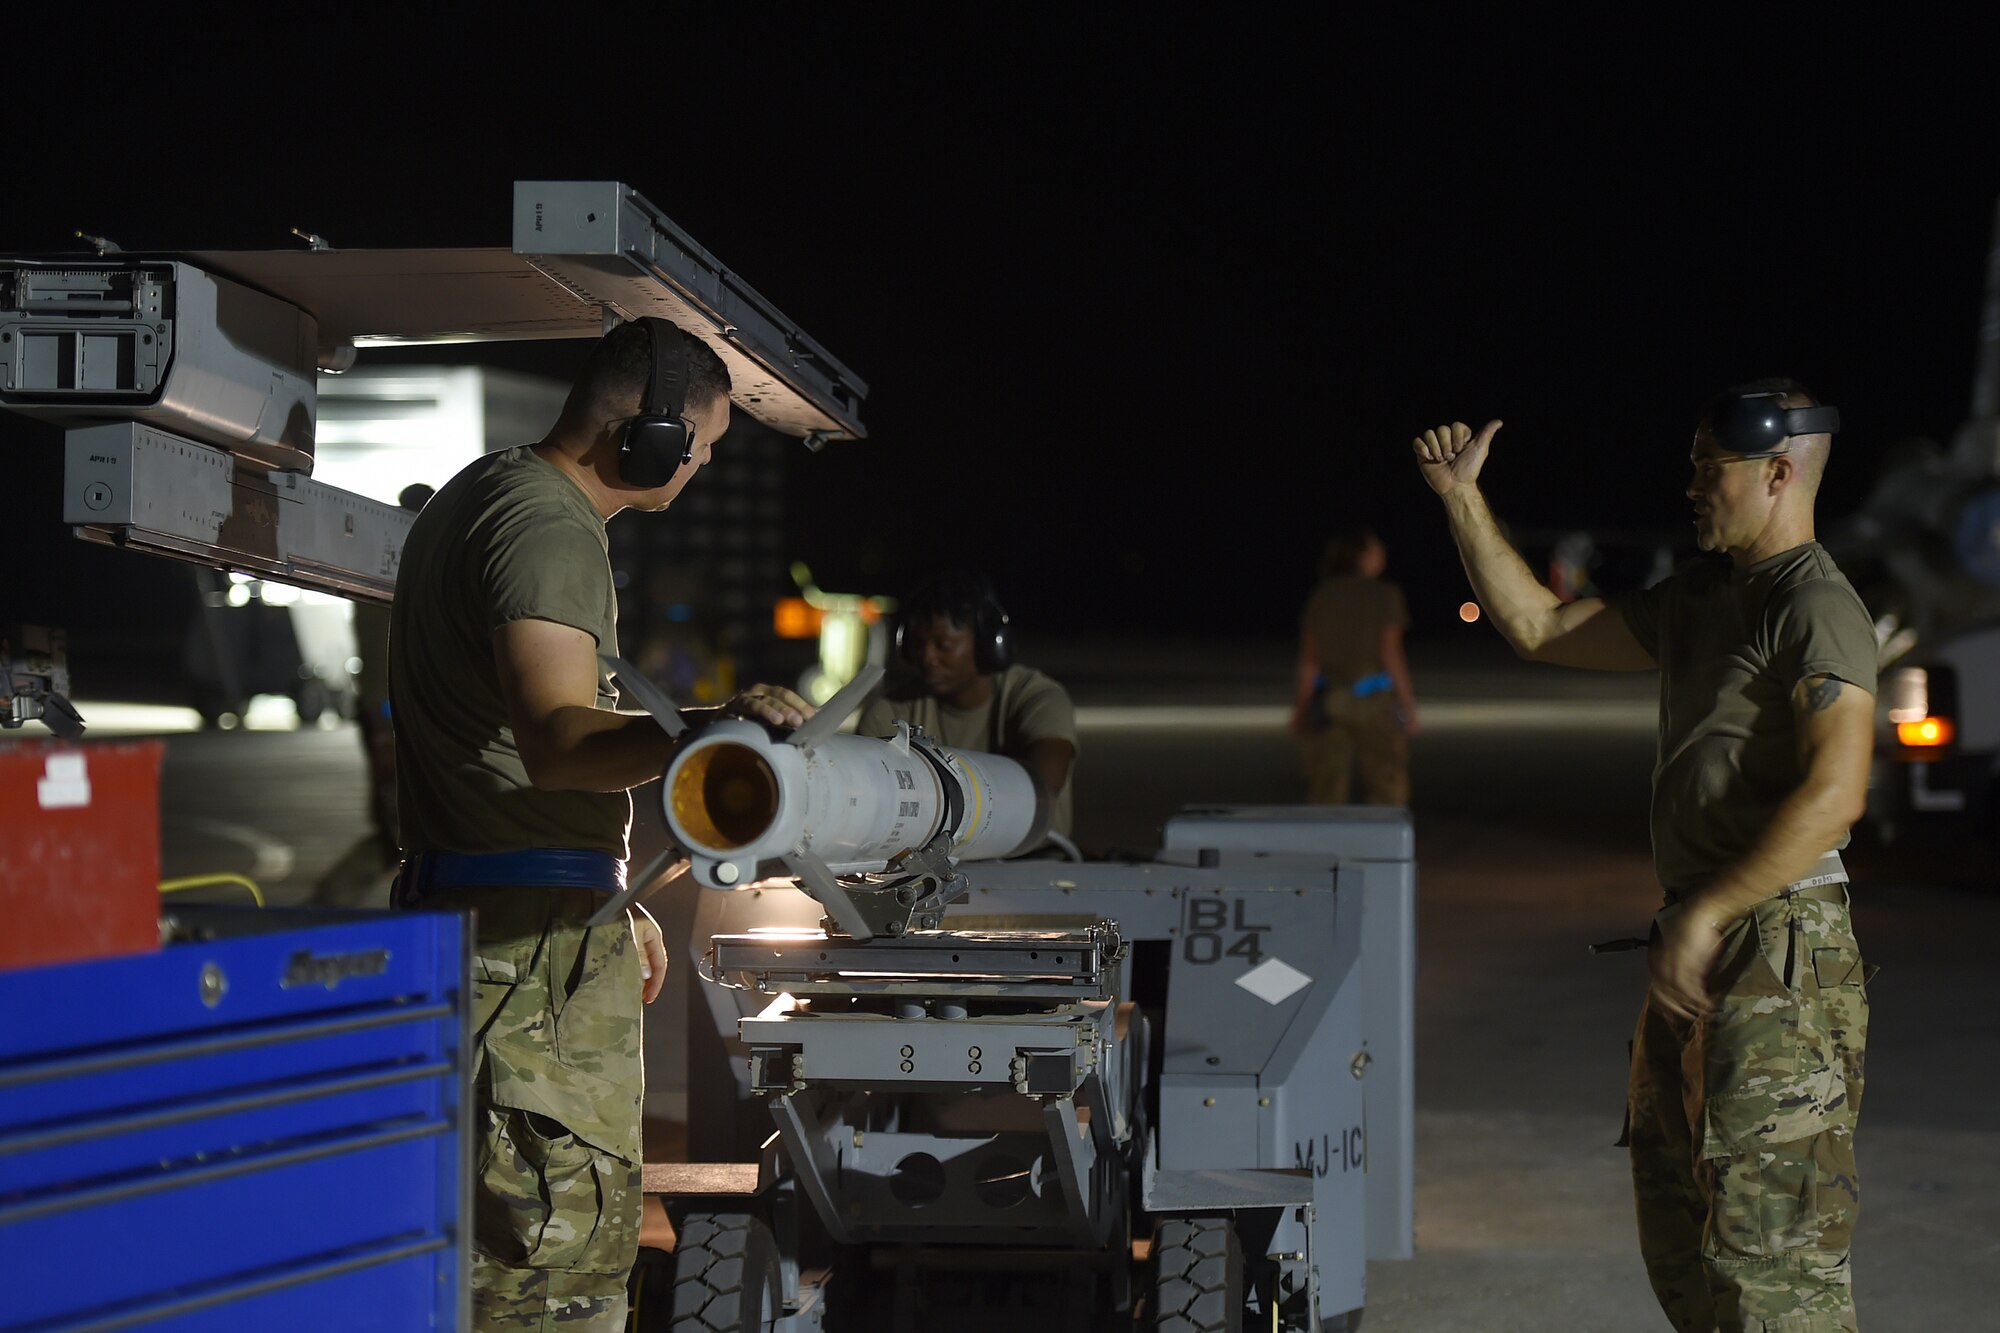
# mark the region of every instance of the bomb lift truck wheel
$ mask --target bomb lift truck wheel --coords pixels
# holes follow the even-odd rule
[[[678,1245],[671,1257],[673,1282],[669,1298],[659,1305],[643,1302],[638,1321],[639,1333],[767,1333],[782,1312],[778,1251],[774,1235],[761,1219],[743,1214],[690,1212],[678,1228]]]
[[[1245,1289],[1243,1250],[1234,1228],[1226,1217],[1165,1218],[1156,1225],[1152,1251],[1153,1287],[1150,1302],[1152,1333],[1244,1333]]]

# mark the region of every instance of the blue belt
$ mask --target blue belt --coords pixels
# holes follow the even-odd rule
[[[519,851],[477,854],[445,852],[421,852],[406,859],[397,881],[398,898],[408,900],[438,889],[505,887],[583,888],[614,895],[624,891],[626,879],[625,861],[607,852],[557,848],[532,848]]]
[[[1358,698],[1364,698],[1391,690],[1394,684],[1391,674],[1384,672],[1380,672],[1356,681],[1350,688],[1353,695]]]

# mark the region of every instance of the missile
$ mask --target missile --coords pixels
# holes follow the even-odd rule
[[[1046,833],[1033,780],[1020,764],[996,755],[945,749],[903,725],[889,741],[835,733],[808,747],[777,738],[757,723],[733,719],[713,724],[684,746],[666,772],[662,795],[665,819],[676,840],[691,853],[696,881],[723,889],[753,878],[759,862],[812,855],[835,873],[884,871],[899,855],[931,846],[942,835],[952,860],[994,858],[1023,850]]]
[[[760,865],[778,862],[827,908],[835,926],[858,939],[896,934],[933,920],[957,886],[956,861],[1007,856],[1035,846],[1048,832],[1049,798],[1023,766],[1002,756],[949,748],[902,723],[890,740],[843,734],[837,728],[881,679],[881,667],[869,667],[802,726],[789,732],[744,719],[724,718],[690,733],[685,720],[659,690],[624,664],[608,658],[621,689],[635,695],[681,743],[660,784],[663,815],[671,835],[688,856],[693,880],[717,890],[747,887],[760,877]]]

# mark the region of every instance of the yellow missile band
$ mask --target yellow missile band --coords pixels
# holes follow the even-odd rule
[[[983,788],[976,769],[968,764],[960,764],[959,771],[967,777],[973,789],[974,800],[972,817],[965,828],[960,830],[958,841],[961,845],[968,841],[978,829],[983,818]]]

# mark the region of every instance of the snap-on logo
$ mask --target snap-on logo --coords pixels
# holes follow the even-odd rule
[[[317,955],[305,950],[297,951],[291,956],[280,982],[281,988],[288,989],[304,986],[320,985],[331,991],[344,979],[384,975],[391,954],[386,948],[340,954]]]

